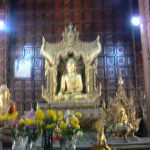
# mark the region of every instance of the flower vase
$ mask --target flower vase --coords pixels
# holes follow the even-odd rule
[[[27,149],[28,137],[21,137],[17,138],[17,139],[13,141],[12,148],[12,150],[26,150]]]
[[[29,150],[37,150],[36,146],[36,142],[32,141],[31,141],[29,145]]]
[[[19,146],[18,150],[26,150],[28,146],[28,137],[20,137],[22,138],[18,140],[18,144]]]
[[[12,150],[17,150],[18,149],[17,146],[16,140],[14,140],[12,144]]]
[[[71,140],[73,141],[68,141],[67,148],[67,150],[76,150],[76,140]]]
[[[65,140],[61,140],[59,141],[60,147],[61,150],[66,150],[66,141]]]
[[[44,131],[43,134],[42,142],[42,146],[44,149],[45,150],[53,150],[53,132],[48,132]]]

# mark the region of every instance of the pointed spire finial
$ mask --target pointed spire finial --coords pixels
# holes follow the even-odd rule
[[[122,80],[122,76],[121,69],[119,69],[119,76],[118,85],[123,85],[124,83],[123,78]]]
[[[73,26],[70,22],[68,29],[69,28],[70,31],[72,31]]]
[[[36,110],[39,110],[40,109],[39,104],[37,101]]]
[[[45,44],[45,39],[43,35],[42,39],[42,43]]]
[[[100,38],[99,34],[97,37],[97,41],[99,42]]]

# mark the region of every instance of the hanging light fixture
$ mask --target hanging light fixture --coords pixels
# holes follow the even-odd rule
[[[0,30],[5,30],[5,22],[2,20],[0,20]]]
[[[133,16],[131,19],[131,23],[135,26],[140,26],[141,22],[140,17],[138,16]]]

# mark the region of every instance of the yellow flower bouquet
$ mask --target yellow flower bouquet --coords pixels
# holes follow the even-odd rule
[[[33,141],[37,141],[35,140],[39,137],[42,128],[41,123],[44,118],[40,117],[37,110],[35,113],[33,109],[30,110],[30,111],[23,115],[19,115],[19,113],[17,112],[11,114],[7,113],[8,114],[2,115],[0,117],[0,121],[4,122],[4,127],[8,129],[10,133],[10,136],[15,140],[16,140],[20,137],[28,137],[28,140],[29,142]],[[43,114],[44,116],[44,113]]]
[[[19,115],[18,112],[16,112],[11,114],[7,113],[5,114],[0,116],[0,121],[3,122],[3,128],[4,128],[8,131],[9,135],[10,136],[14,139],[18,138],[16,137],[18,136],[16,131],[18,127],[18,119]]]
[[[71,113],[67,113],[71,111],[67,111],[64,115],[62,111],[56,111],[52,109],[50,109],[46,112],[43,124],[43,145],[44,149],[49,150],[53,149],[53,142],[59,140],[60,142],[64,140],[66,141],[68,140],[77,139],[82,133],[79,122],[79,118],[82,116],[81,113],[78,112],[73,114]]]
[[[39,119],[37,115],[37,110],[36,112],[32,109],[24,115],[20,117],[19,121],[19,125],[18,130],[19,131],[21,136],[26,136],[28,137],[28,141],[29,143],[33,141],[35,142],[36,140],[40,135],[42,128],[40,123],[42,120],[42,118]]]
[[[82,135],[82,132],[80,126],[79,118],[81,117],[81,113],[78,112],[74,113],[67,111],[64,115],[62,111],[56,111],[52,109],[47,110],[46,114],[40,109],[39,109],[35,111],[32,108],[31,110],[23,115],[19,115],[18,111],[12,114],[7,114],[0,116],[0,121],[4,122],[5,124],[10,130],[11,135],[14,139],[14,140],[20,137],[28,137],[28,143],[35,142],[38,137],[42,134],[42,138],[43,148],[47,150],[49,150],[53,149],[53,144],[54,140],[65,141],[75,139],[77,139],[79,135]]]
[[[60,119],[62,120],[59,120],[58,125],[57,132],[59,139],[60,143],[68,141],[77,140],[78,137],[83,135],[82,131],[80,127],[80,123],[79,118],[81,118],[82,114],[81,116],[81,113],[77,112],[76,113],[70,112],[69,110],[65,113],[67,114],[62,115],[60,115],[64,117]]]
[[[43,136],[42,140],[43,139],[42,141],[44,149],[49,150],[53,149],[53,138],[57,124],[57,119],[58,119],[56,111],[52,109],[48,109],[45,115],[45,116],[42,128],[43,128]]]

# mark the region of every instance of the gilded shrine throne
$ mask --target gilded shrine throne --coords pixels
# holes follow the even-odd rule
[[[91,115],[96,119],[98,115],[98,111],[99,101],[101,94],[101,86],[100,82],[97,86],[96,80],[97,72],[97,58],[101,51],[101,45],[99,41],[99,35],[96,40],[91,42],[86,42],[80,41],[79,36],[79,32],[77,32],[76,27],[69,25],[62,34],[62,38],[63,38],[61,42],[53,43],[47,42],[43,37],[41,49],[41,54],[45,59],[45,83],[42,87],[42,98],[48,102],[44,104],[39,104],[39,108],[46,110],[50,108],[57,109],[66,110],[68,109],[82,112],[84,116],[89,118]]]

